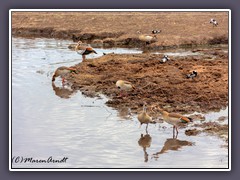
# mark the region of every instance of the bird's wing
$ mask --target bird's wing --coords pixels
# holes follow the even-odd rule
[[[135,88],[135,87],[132,83],[128,81],[124,81],[125,84],[130,85],[131,85],[134,90]]]
[[[89,48],[92,49],[92,48],[89,44],[85,44],[83,43],[79,45],[76,45],[75,50],[85,50]]]
[[[66,69],[74,72],[76,72],[76,68],[67,67],[69,68]]]
[[[132,83],[128,81],[124,81],[125,85],[126,84],[132,85]]]
[[[77,53],[81,55],[87,50],[85,49],[83,50],[77,50]]]
[[[94,51],[92,47],[86,47],[86,50],[90,51]]]
[[[181,122],[185,123],[184,122],[186,123],[192,121],[190,119],[180,114],[174,113],[169,113],[168,116],[171,117],[176,118],[180,118],[178,119],[182,121]]]

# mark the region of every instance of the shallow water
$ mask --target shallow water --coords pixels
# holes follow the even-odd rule
[[[66,40],[44,39],[35,39],[13,38],[12,41],[12,158],[14,158],[13,168],[228,168],[228,149],[221,147],[224,141],[217,137],[208,135],[203,133],[196,136],[186,136],[184,132],[184,128],[179,130],[178,139],[172,139],[172,127],[167,124],[150,124],[148,130],[148,134],[146,134],[145,125],[140,128],[136,116],[131,115],[127,108],[123,108],[118,111],[104,105],[107,100],[103,95],[101,98],[90,98],[83,96],[80,91],[74,92],[67,87],[62,88],[59,78],[53,85],[51,81],[51,76],[56,68],[63,65],[70,66],[81,62],[81,56],[67,48],[71,42]],[[16,160],[17,157],[24,158],[32,158],[38,160],[45,160],[52,156],[55,159],[69,158],[65,163],[39,163],[21,162]],[[89,55],[88,58],[101,56],[102,52],[109,53],[113,52],[118,53],[141,53],[141,51],[136,49],[101,49],[95,48],[98,54]],[[217,119],[219,114],[210,113],[205,117],[209,120]],[[228,116],[228,111],[221,111],[221,115]]]

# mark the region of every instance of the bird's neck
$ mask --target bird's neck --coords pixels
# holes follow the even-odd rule
[[[162,116],[166,117],[170,114],[166,111],[164,111],[164,110],[159,108],[159,110],[162,115]]]
[[[143,112],[146,113],[146,105],[144,103],[143,108]]]

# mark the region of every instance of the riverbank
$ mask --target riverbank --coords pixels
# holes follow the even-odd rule
[[[43,37],[50,38],[71,39],[75,42],[79,40],[86,41],[99,46],[108,47],[118,46],[133,47],[138,47],[157,50],[166,48],[189,47],[193,47],[199,45],[226,44],[228,43],[228,16],[227,12],[12,12],[12,32],[13,36],[22,37]],[[139,40],[137,31],[139,31],[143,34],[150,34],[153,29],[158,29],[162,31],[157,36],[157,41],[152,43],[146,47],[143,41]],[[211,18],[216,18],[219,24],[217,27],[213,27],[209,22]]]

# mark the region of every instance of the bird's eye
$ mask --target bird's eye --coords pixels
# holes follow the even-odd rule
[[[120,89],[119,85],[118,88],[119,89]]]

